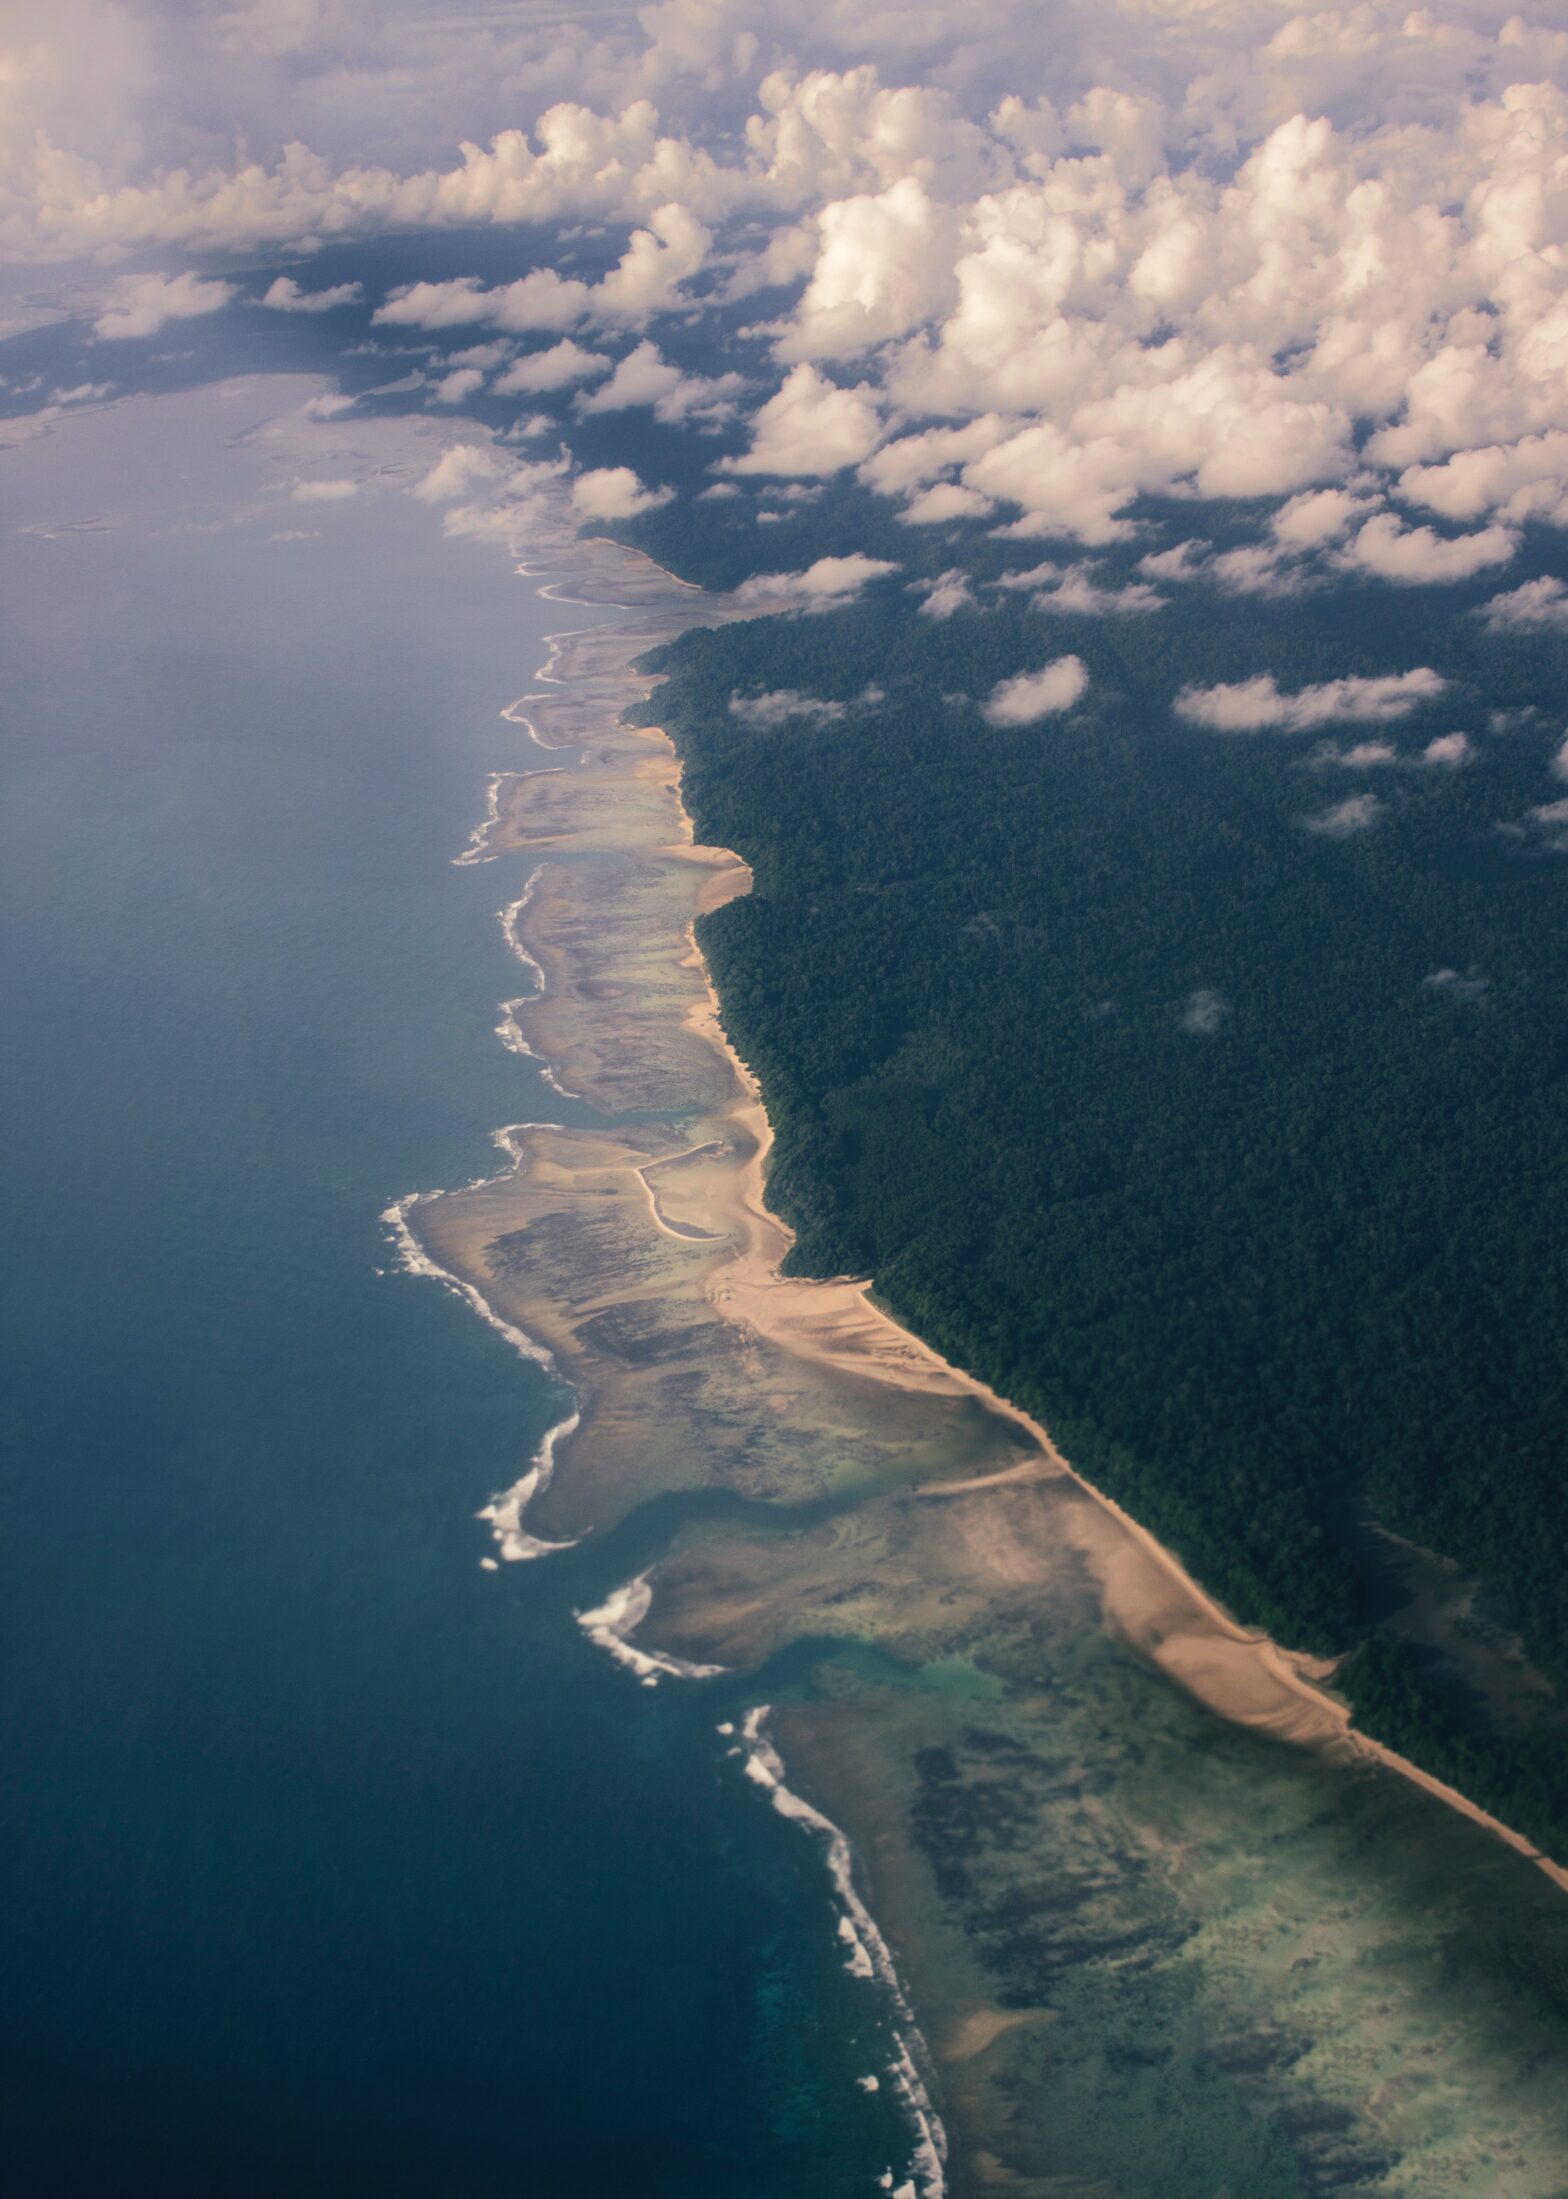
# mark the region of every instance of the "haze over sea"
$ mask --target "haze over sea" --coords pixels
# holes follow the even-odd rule
[[[342,433],[297,418],[315,384],[296,377],[119,404],[11,451],[0,567],[8,730],[4,764],[6,1365],[3,1972],[10,2188],[39,2199],[106,2193],[701,2195],[867,2192],[907,2145],[891,2104],[857,2087],[878,2017],[842,1970],[819,1856],[740,1782],[714,1738],[715,1698],[639,1690],[582,1638],[570,1612],[636,1569],[635,1533],[542,1565],[486,1574],[479,1506],[516,1478],[562,1395],[460,1304],[395,1272],[378,1216],[394,1195],[484,1171],[496,1123],[572,1113],[492,1032],[517,973],[497,929],[498,872],[455,867],[492,768],[517,761],[522,737],[497,712],[531,680],[548,630],[597,616],[543,603],[492,544],[442,540],[436,515],[394,491],[299,506],[274,525],[234,522],[277,491],[276,460],[241,436],[277,412],[297,416],[291,463],[328,471]],[[358,428],[360,467],[408,468],[416,424]]]

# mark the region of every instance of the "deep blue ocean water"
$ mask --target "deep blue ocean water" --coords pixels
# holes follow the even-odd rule
[[[491,1576],[475,1508],[516,1477],[559,1397],[458,1302],[390,1267],[379,1215],[391,1198],[486,1170],[493,1125],[561,1108],[493,1037],[496,1003],[518,984],[495,922],[506,875],[450,865],[480,810],[484,774],[519,754],[497,710],[526,686],[561,607],[542,605],[494,546],[442,541],[436,516],[395,490],[309,510],[309,539],[277,544],[278,518],[236,519],[256,481],[212,395],[126,403],[7,456],[0,589],[5,688],[0,860],[4,1023],[3,1916],[6,2190],[26,2199],[336,2194],[761,2199],[870,2192],[902,2146],[891,2106],[855,2090],[875,2015],[839,1967],[818,1854],[742,1784],[713,1737],[713,1700],[635,1687],[581,1639],[570,1609],[628,1570],[631,1540]]]

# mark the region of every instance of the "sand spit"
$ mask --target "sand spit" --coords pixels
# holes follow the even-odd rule
[[[1040,2177],[1098,2159],[1098,2106],[1076,2153],[1060,2109],[1084,2032],[1057,2004],[1062,1987],[1127,1962],[1221,2035],[1250,2027],[1294,2043],[1240,2055],[1248,2112],[1322,2114],[1298,2149],[1328,2171],[1334,2147],[1392,2148],[1422,2193],[1556,2193],[1552,2095],[1534,2088],[1547,2051],[1509,2016],[1507,2052],[1466,2038],[1476,1994],[1434,1940],[1431,1916],[1448,1902],[1467,1951],[1490,1946],[1496,1870],[1511,1872],[1509,1902],[1532,1918],[1535,1878],[1461,1820],[1526,1844],[1356,1735],[1319,1666],[1238,1625],[1152,1536],[1073,1472],[1042,1426],[932,1351],[874,1304],[864,1280],[802,1281],[778,1273],[790,1235],[765,1202],[771,1131],[752,1079],[727,1044],[693,929],[698,914],[750,889],[749,871],[731,852],[695,845],[669,740],[617,721],[651,686],[630,664],[662,638],[727,614],[618,550],[588,544],[559,598],[635,605],[612,625],[555,636],[537,686],[505,713],[559,768],[494,774],[470,860],[515,860],[506,934],[539,989],[507,1006],[517,1040],[602,1119],[513,1126],[498,1138],[510,1164],[494,1177],[407,1208],[421,1257],[548,1356],[575,1394],[579,1416],[551,1448],[555,1471],[521,1483],[486,1513],[504,1559],[605,1529],[663,1491],[726,1489],[770,1507],[745,1525],[697,1528],[581,1621],[593,1639],[643,1681],[756,1667],[803,1638],[864,1644],[892,1662],[774,1711],[783,1759],[864,1861],[874,1913],[935,2044],[958,2185]],[[1546,2133],[1517,2177],[1479,2182],[1443,2134],[1456,2085],[1481,2086],[1476,2132]],[[1164,2033],[1117,2063],[1131,2130],[1141,2071],[1175,2049]],[[1366,2121],[1372,2067],[1388,2069],[1374,2126]]]

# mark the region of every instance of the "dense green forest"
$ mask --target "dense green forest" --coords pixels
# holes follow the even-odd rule
[[[1053,616],[984,579],[1072,549],[899,528],[884,503],[842,490],[762,535],[742,513],[715,527],[684,500],[631,531],[658,557],[712,582],[854,546],[902,564],[851,608],[694,633],[664,653],[656,714],[678,740],[698,833],[747,857],[757,885],[702,927],[731,1037],[761,1077],[778,1139],[771,1198],[797,1231],[797,1271],[867,1273],[897,1316],[1049,1423],[1070,1458],[1170,1543],[1237,1612],[1292,1643],[1349,1652],[1344,1682],[1367,1726],[1568,1856],[1568,1747],[1551,1705],[1487,1716],[1462,1658],[1399,1634],[1400,1577],[1385,1530],[1458,1561],[1553,1682],[1568,1680],[1568,1140],[1568,835],[1532,815],[1568,790],[1552,769],[1568,703],[1568,639],[1489,634],[1474,607],[1499,584],[1412,590],[1335,582],[1279,602],[1187,585],[1148,615]],[[1282,687],[1429,665],[1450,687],[1399,722],[1241,735],[1205,731],[1172,709],[1182,687],[1273,673]],[[1008,729],[976,707],[998,679],[1073,651],[1091,678],[1074,710]],[[1126,581],[1137,553],[1185,535],[1250,532],[1253,514],[1191,507],[1162,513],[1094,578]],[[962,560],[981,603],[941,622],[921,615],[909,575]],[[730,699],[783,688],[846,702],[845,714],[748,723]],[[1310,829],[1349,796],[1377,799],[1369,830]],[[1463,764],[1421,762],[1425,742],[1461,730],[1473,746]],[[1397,760],[1351,764],[1343,752],[1375,737]],[[1503,585],[1548,568],[1540,544]]]

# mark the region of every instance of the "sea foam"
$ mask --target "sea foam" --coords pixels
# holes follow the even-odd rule
[[[511,774],[501,771],[493,771],[487,775],[485,812],[479,823],[475,826],[463,851],[452,860],[458,868],[493,859],[488,842],[499,821],[500,788]]]
[[[580,1098],[559,1080],[547,1059],[536,1052],[523,1034],[519,1020],[519,1011],[542,996],[547,986],[543,968],[522,943],[519,927],[543,870],[542,864],[533,870],[518,897],[498,912],[498,919],[509,950],[533,977],[533,992],[501,1003],[501,1018],[495,1027],[497,1037],[508,1051],[536,1062],[543,1082],[560,1097],[570,1099]]]
[[[408,1218],[421,1203],[442,1194],[412,1193],[394,1202],[382,1214],[403,1272],[437,1282],[460,1298],[505,1340],[519,1355],[559,1377],[552,1355],[517,1325],[506,1320],[473,1285],[440,1266],[422,1246]],[[580,1415],[575,1407],[546,1433],[527,1470],[511,1488],[498,1494],[476,1516],[490,1524],[501,1558],[509,1562],[527,1561],[573,1547],[573,1541],[549,1542],[528,1534],[523,1523],[528,1506],[543,1493],[553,1475],[557,1444],[576,1429]],[[514,1162],[517,1158],[516,1133],[528,1125],[515,1125],[496,1133],[496,1142]]]
[[[577,1622],[593,1643],[634,1674],[646,1688],[656,1686],[661,1676],[691,1680],[718,1677],[725,1671],[724,1666],[696,1662],[654,1650],[642,1649],[629,1638],[646,1617],[653,1598],[647,1572],[613,1590],[600,1607],[575,1614]]]
[[[770,1705],[757,1705],[747,1715],[740,1728],[740,1747],[731,1752],[742,1757],[746,1776],[767,1794],[776,1811],[823,1841],[830,1880],[840,1909],[838,1932],[846,1951],[845,1966],[852,1974],[881,1984],[895,2011],[894,2054],[886,2075],[908,2116],[914,2132],[909,2181],[895,2188],[891,2172],[883,2181],[895,2199],[945,2199],[947,2139],[920,2067],[930,2059],[884,1938],[854,1884],[852,1851],[846,1836],[830,1819],[786,1785],[783,1762],[767,1730]],[[719,1727],[721,1735],[734,1729]]]

